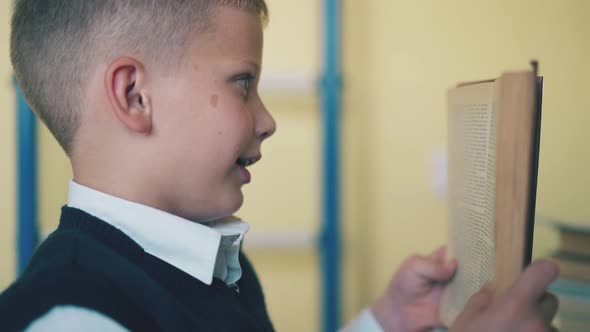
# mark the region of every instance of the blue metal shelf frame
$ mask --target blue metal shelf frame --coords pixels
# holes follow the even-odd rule
[[[342,82],[341,71],[341,4],[339,0],[324,0],[324,7],[324,48],[324,71],[321,82],[323,127],[323,218],[320,248],[321,253],[322,283],[322,329],[326,332],[336,331],[339,327],[341,319],[340,315],[341,255],[340,214],[340,122]]]

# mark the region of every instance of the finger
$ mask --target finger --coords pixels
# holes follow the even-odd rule
[[[446,245],[443,245],[435,250],[435,251],[431,253],[430,258],[436,262],[440,264],[445,264],[445,268],[449,271],[446,273],[450,274],[448,278],[438,281],[445,281],[451,278],[455,274],[458,264],[457,260],[453,259],[446,263],[446,256],[448,248]]]
[[[422,277],[432,281],[439,282],[446,282],[452,277],[455,272],[457,263],[454,261],[447,264],[437,262],[429,258],[418,256],[412,256],[407,262],[408,266],[410,270],[414,271]]]
[[[556,296],[550,293],[546,293],[541,297],[538,308],[545,321],[549,324],[553,320],[557,312],[558,308],[558,300]]]
[[[510,293],[519,298],[532,304],[536,304],[550,284],[552,282],[557,278],[558,270],[556,264],[547,260],[540,260],[533,263],[527,267],[519,279],[512,285]]]
[[[455,259],[453,259],[447,263],[446,267],[449,271],[451,273],[449,279],[453,277],[455,274],[457,270],[458,266],[458,261]]]
[[[445,260],[447,248],[447,246],[441,246],[431,253],[430,258],[438,262],[444,262]]]
[[[486,284],[485,286],[472,296],[466,304],[463,310],[458,317],[457,320],[471,320],[472,317],[477,316],[481,312],[487,308],[492,301],[492,291],[490,285]]]

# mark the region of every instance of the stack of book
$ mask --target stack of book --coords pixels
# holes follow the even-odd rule
[[[560,306],[558,314],[558,318],[560,322],[560,331],[569,332],[585,332],[590,331],[590,227],[580,223],[575,223],[557,222],[555,221],[551,223],[556,229],[559,234],[560,241],[558,248],[552,256],[560,268],[560,279],[551,286],[551,291],[559,297]]]
[[[559,246],[553,257],[560,267],[561,276],[567,278],[586,282],[590,282],[590,226],[585,227],[580,225],[554,222],[554,224],[558,231],[560,239]]]

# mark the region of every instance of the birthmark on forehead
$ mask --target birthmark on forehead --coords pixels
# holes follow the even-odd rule
[[[219,100],[219,96],[215,94],[213,96],[212,94],[210,101],[211,105],[213,108],[217,108]]]

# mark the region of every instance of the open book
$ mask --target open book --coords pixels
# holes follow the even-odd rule
[[[495,296],[503,293],[515,281],[522,270],[531,260],[539,142],[542,81],[536,74],[536,62],[532,71],[509,72],[494,80],[462,84],[448,91],[449,155],[449,248],[452,256],[459,261],[459,268],[453,280],[443,295],[441,314],[443,321],[449,325],[463,309],[469,298],[485,284],[490,282]]]

